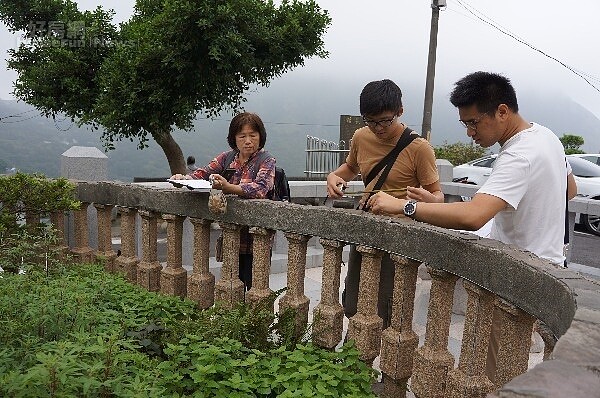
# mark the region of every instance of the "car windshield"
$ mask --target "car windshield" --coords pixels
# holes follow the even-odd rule
[[[587,160],[576,157],[568,157],[569,165],[570,163],[574,175],[580,177],[600,177],[600,166],[597,165]]]

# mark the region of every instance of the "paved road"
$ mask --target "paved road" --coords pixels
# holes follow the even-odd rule
[[[572,251],[571,257],[571,261],[580,264],[600,269],[600,236],[593,235],[586,232],[578,226],[576,226],[573,239],[570,250]]]

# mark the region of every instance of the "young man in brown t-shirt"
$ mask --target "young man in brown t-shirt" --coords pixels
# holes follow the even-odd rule
[[[389,79],[369,82],[363,89],[360,95],[360,111],[366,126],[355,131],[352,139],[350,151],[345,163],[327,176],[327,189],[329,197],[338,198],[343,196],[342,188],[360,173],[365,178],[374,166],[378,164],[396,145],[402,136],[413,132],[400,121],[403,110],[401,89]],[[391,194],[400,198],[426,202],[444,202],[444,197],[440,187],[434,152],[428,141],[420,137],[414,139],[400,152],[380,189],[391,189],[406,188],[406,191],[399,191]],[[382,260],[379,291],[378,309],[379,315],[383,320],[383,328],[388,327],[391,319],[391,302],[393,290],[394,265],[387,253]],[[352,246],[346,281],[346,285],[343,303],[346,316],[351,318],[356,312],[360,271],[360,255]],[[381,176],[381,171],[365,188],[371,191]],[[368,199],[366,195],[360,202],[363,203]]]

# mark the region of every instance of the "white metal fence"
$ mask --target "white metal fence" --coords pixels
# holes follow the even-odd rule
[[[306,165],[304,173],[308,179],[319,179],[328,174],[342,164],[349,150],[349,144],[342,140],[338,143],[307,135],[306,148]]]

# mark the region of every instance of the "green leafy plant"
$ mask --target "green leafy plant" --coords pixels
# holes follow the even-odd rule
[[[21,397],[162,397],[166,396],[223,397],[306,397],[321,396],[344,397],[372,397],[371,388],[377,373],[359,360],[358,353],[351,341],[338,351],[327,351],[302,341],[294,332],[288,337],[277,329],[294,331],[293,312],[281,319],[281,315],[271,313],[272,302],[282,291],[276,292],[262,305],[241,305],[230,311],[221,306],[203,312],[190,300],[149,292],[124,280],[122,276],[105,273],[100,264],[65,267],[50,274],[34,269],[24,275],[5,273],[0,281],[0,396]]]
[[[61,255],[58,249],[58,239],[56,231],[52,226],[40,221],[53,213],[77,209],[81,204],[74,199],[74,185],[64,178],[54,179],[49,179],[39,174],[17,173],[13,175],[0,177],[0,267],[9,272],[16,272],[20,269],[38,266],[43,266],[45,270],[49,270],[53,265],[57,265]]]
[[[488,153],[487,149],[480,146],[459,142],[450,144],[444,141],[444,144],[433,148],[437,159],[446,159],[455,166],[459,165],[484,156]]]
[[[586,153],[579,148],[584,144],[584,138],[580,136],[569,134],[563,134],[563,136],[559,138],[564,148],[567,155],[573,154],[577,154]]]

